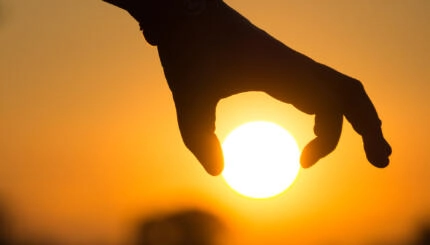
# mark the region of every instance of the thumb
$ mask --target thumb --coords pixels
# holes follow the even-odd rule
[[[313,165],[320,159],[324,157],[333,151],[336,147],[338,143],[341,134],[343,117],[342,114],[332,113],[325,114],[316,114],[315,118],[315,122],[314,131],[317,137],[307,144],[303,150],[301,155],[300,162],[303,168],[307,168]]]
[[[214,133],[198,132],[194,132],[190,134],[182,134],[183,140],[188,149],[192,152],[204,168],[206,172],[213,176],[217,176],[223,171],[224,163],[222,149],[220,143],[218,139]],[[199,137],[193,137],[197,135]]]
[[[218,175],[223,171],[224,163],[222,149],[219,141],[215,133],[215,124],[216,102],[210,101],[200,98],[185,97],[185,99],[180,99],[176,97],[175,102],[177,113],[177,118],[179,127],[183,141],[186,146],[194,155],[208,173],[214,176]]]

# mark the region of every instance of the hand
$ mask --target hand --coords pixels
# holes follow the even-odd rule
[[[360,82],[313,61],[309,60],[307,66],[307,73],[295,76],[302,76],[302,83],[292,96],[293,89],[283,89],[285,83],[279,84],[272,84],[273,88],[260,89],[279,100],[291,103],[303,112],[310,114],[315,114],[315,121],[314,132],[316,136],[303,150],[300,161],[303,168],[307,168],[313,165],[320,159],[332,152],[337,146],[341,133],[344,116],[352,125],[355,131],[362,136],[365,151],[368,161],[376,167],[383,168],[389,164],[389,158],[392,149],[383,136],[381,128],[381,122],[374,107]],[[194,88],[190,90],[186,89],[181,92],[174,92],[174,97],[177,110],[177,116],[180,130],[185,144],[197,158],[209,174],[217,175],[223,171],[223,158],[220,144],[215,134],[215,118],[216,104],[219,97],[211,97],[212,92]],[[227,86],[229,91],[247,91],[239,89],[232,89]],[[252,77],[256,70],[249,72]],[[305,74],[314,74],[309,77]],[[314,77],[319,78],[313,81]]]
[[[249,91],[262,91],[283,102],[290,103],[303,112],[315,115],[315,123],[314,132],[316,136],[303,150],[300,161],[304,168],[310,167],[335,149],[340,138],[344,116],[352,125],[356,132],[362,136],[365,150],[368,161],[377,167],[382,168],[388,166],[391,148],[382,135],[381,122],[373,105],[360,82],[331,68],[316,62],[302,54],[294,51],[255,26],[220,0],[184,0],[182,6],[180,1],[162,2],[158,0],[143,2],[139,0],[105,0],[128,11],[139,23],[148,42],[157,46],[165,74],[174,98],[179,128],[185,145],[196,157],[211,176],[221,174],[223,167],[223,156],[221,147],[215,132],[215,112],[218,101],[234,94]]]

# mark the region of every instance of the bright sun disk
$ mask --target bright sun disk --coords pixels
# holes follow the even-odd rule
[[[300,152],[296,142],[289,132],[280,126],[274,123],[261,121],[245,123],[231,132],[224,141],[222,145],[225,162],[225,168],[222,175],[227,183],[232,189],[241,194],[253,198],[268,198],[279,194],[286,190],[293,182],[298,174],[300,168],[299,159]]]

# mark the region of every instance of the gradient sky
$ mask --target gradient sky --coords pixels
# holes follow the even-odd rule
[[[136,22],[124,12],[99,0],[0,0],[0,196],[8,209],[17,233],[29,235],[44,236],[74,244],[92,241],[121,241],[128,235],[130,221],[141,215],[190,206],[209,210],[224,220],[230,230],[229,237],[230,244],[291,244],[312,245],[335,244],[398,244],[413,236],[422,222],[430,221],[430,163],[429,138],[430,108],[428,104],[430,87],[430,1],[426,0],[267,0],[225,0],[254,23],[291,47],[362,81],[383,122],[383,130],[393,149],[390,166],[383,170],[374,168],[366,161],[360,138],[346,122],[337,150],[310,169],[302,170],[293,186],[278,198],[264,200],[252,200],[239,196],[228,187],[221,177],[208,176],[182,143],[177,125],[173,101],[162,71],[156,49],[146,44]],[[221,140],[235,127],[250,120],[269,120],[281,124],[294,135],[301,149],[312,137],[313,117],[296,111],[292,106],[278,102],[260,92],[238,95],[221,101],[217,110],[217,133]]]

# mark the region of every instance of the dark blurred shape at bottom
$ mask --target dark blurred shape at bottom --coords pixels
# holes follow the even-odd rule
[[[138,245],[215,245],[219,244],[219,238],[222,234],[224,227],[218,218],[213,215],[203,211],[192,209],[159,216],[161,215],[151,217],[138,222],[136,241]]]
[[[416,245],[430,245],[430,222],[424,222],[419,230],[418,237],[418,241],[417,239]]]
[[[10,229],[9,224],[4,205],[1,201],[0,204],[0,245],[6,245],[11,244],[10,241]]]

